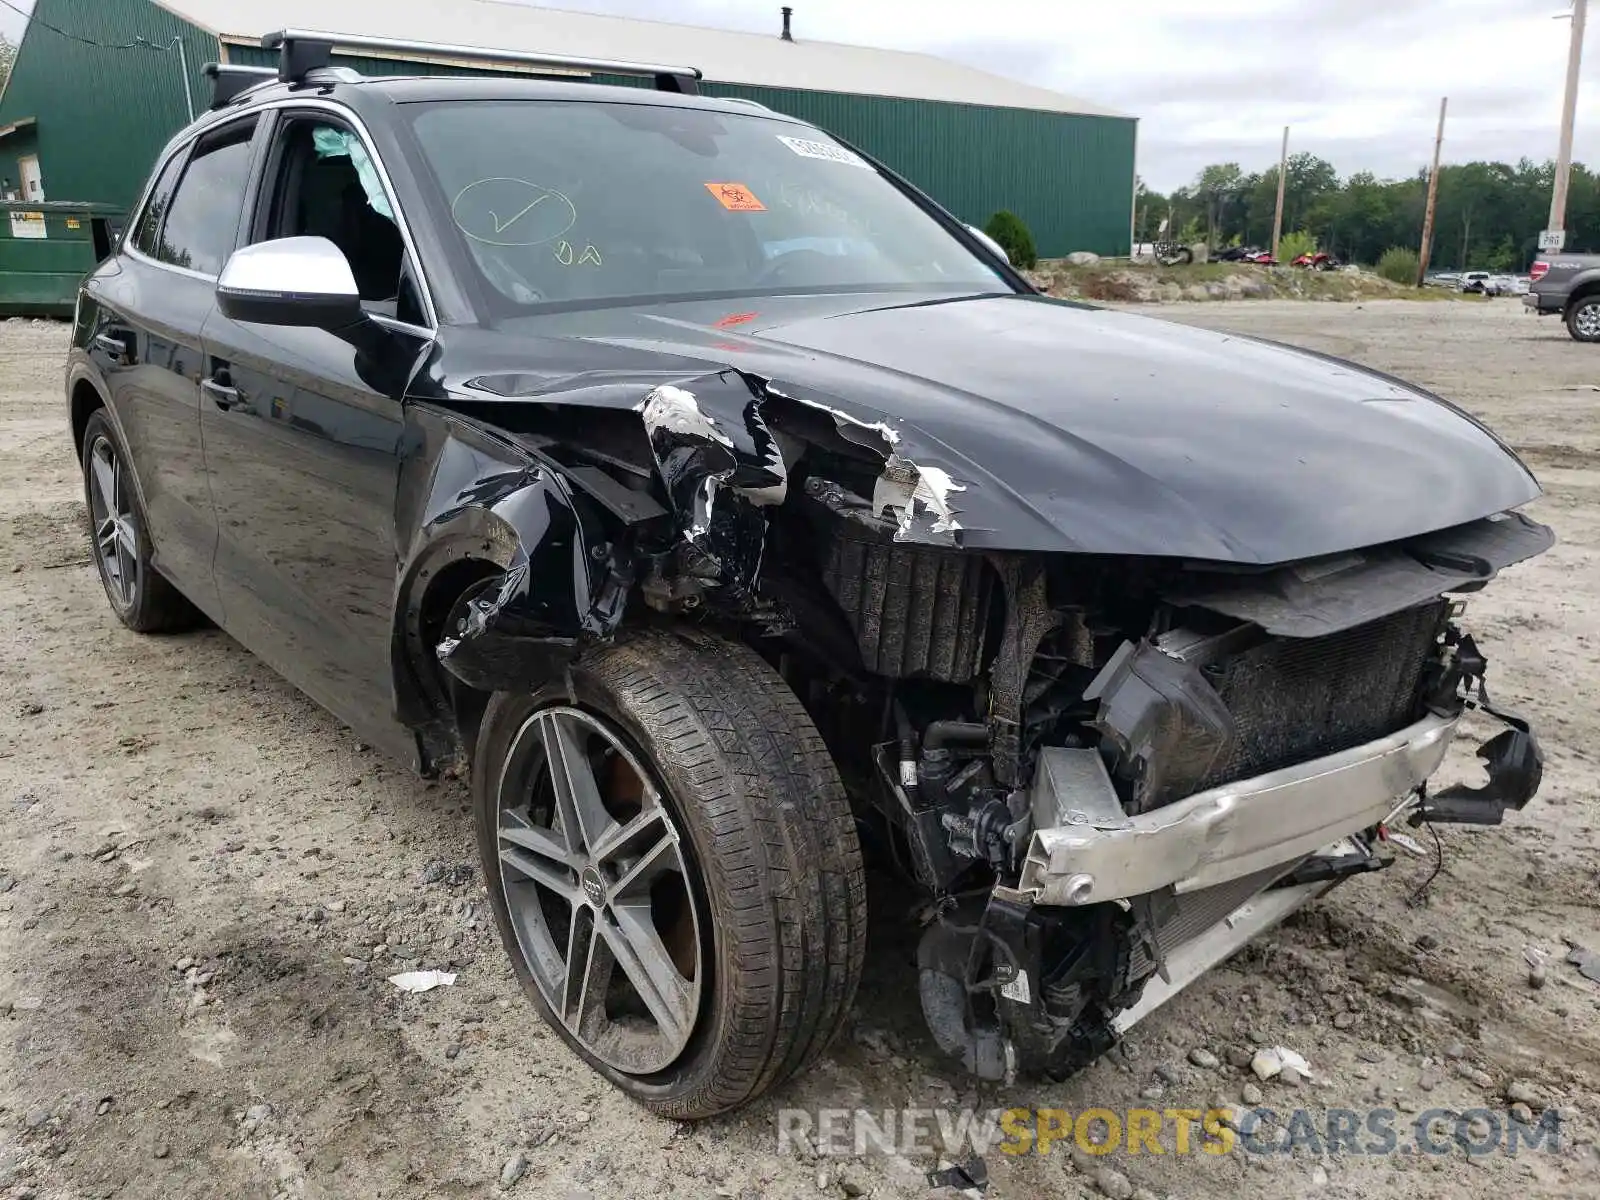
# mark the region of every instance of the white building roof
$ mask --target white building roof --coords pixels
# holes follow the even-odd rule
[[[523,51],[698,67],[708,80],[736,84],[910,98],[1091,115],[1126,116],[1086,100],[1016,81],[928,54],[808,40],[783,41],[778,35],[779,16],[773,4],[773,34],[765,35],[546,8],[509,0],[156,0],[161,6],[223,38],[255,43],[265,34],[288,27]],[[371,52],[374,57],[400,57],[392,53]]]

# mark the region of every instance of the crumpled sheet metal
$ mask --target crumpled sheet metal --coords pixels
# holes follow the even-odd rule
[[[786,502],[790,470],[805,446],[804,436],[783,425],[797,406],[826,414],[842,439],[882,457],[883,467],[874,489],[873,511],[896,522],[896,540],[953,546],[962,530],[951,498],[965,489],[942,468],[917,464],[903,452],[900,433],[886,422],[862,421],[825,402],[787,394],[767,381],[730,369],[653,386],[635,405],[682,544],[677,570],[714,588],[722,605],[742,609],[753,603],[766,549],[769,509]],[[442,449],[423,519],[430,526],[474,513],[486,540],[503,542],[498,559],[505,571],[495,586],[473,597],[434,651],[452,675],[474,687],[498,687],[510,676],[542,677],[573,657],[587,639],[607,637],[621,621],[631,579],[627,563],[615,568],[610,583],[591,558],[593,536],[586,533],[560,479],[544,468],[509,468],[482,451],[451,443]]]
[[[961,529],[951,497],[965,489],[940,467],[918,465],[899,451],[900,433],[886,422],[864,422],[830,405],[789,394],[766,382],[731,370],[653,388],[636,407],[644,424],[655,464],[678,518],[680,535],[714,567],[724,585],[748,592],[758,577],[767,524],[759,510],[785,502],[789,467],[779,441],[768,424],[765,405],[774,398],[828,413],[842,438],[884,456],[885,466],[874,487],[874,513],[897,520],[896,540],[953,546]]]
[[[701,547],[719,566],[751,581],[751,564],[736,560],[742,549],[712,535],[722,497],[726,491],[758,508],[781,504],[787,496],[788,465],[763,409],[769,398],[786,401],[829,414],[841,438],[883,456],[884,468],[874,487],[873,505],[876,515],[892,517],[897,523],[896,540],[954,545],[961,528],[951,497],[966,489],[941,467],[918,464],[900,450],[901,435],[890,423],[863,421],[831,405],[786,392],[780,386],[732,371],[653,388],[637,407],[646,428],[654,458],[686,540]]]
[[[780,451],[760,412],[761,398],[738,373],[726,372],[696,382],[699,390],[665,384],[652,389],[638,407],[658,469],[676,510],[688,518],[684,534],[691,542],[708,534],[718,494],[724,488],[760,507],[782,503],[787,493],[787,470]]]
[[[875,515],[892,515],[899,521],[894,540],[953,545],[961,527],[950,501],[951,495],[965,490],[965,486],[955,482],[947,472],[938,467],[918,465],[896,453],[889,457],[884,470],[874,485],[873,508]]]
[[[874,484],[873,509],[875,516],[893,515],[898,523],[895,541],[955,545],[961,526],[949,497],[967,489],[942,468],[916,463],[900,450],[901,433],[886,422],[866,422],[834,407],[783,392],[769,384],[767,392],[830,414],[841,437],[883,455],[885,468]]]

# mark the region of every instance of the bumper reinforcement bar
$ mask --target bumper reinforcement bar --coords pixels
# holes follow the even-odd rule
[[[1324,757],[1204,791],[1151,812],[1126,816],[1099,753],[1093,749],[1047,748],[1041,754],[1032,794],[1035,827],[1015,895],[1020,899],[1048,905],[1084,905],[1138,896],[1171,886],[1179,893],[1207,887],[1304,857],[1351,834],[1382,822],[1439,768],[1460,718],[1430,715],[1394,734]]]

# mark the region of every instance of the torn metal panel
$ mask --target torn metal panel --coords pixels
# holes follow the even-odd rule
[[[715,420],[701,411],[694,392],[672,385],[662,385],[652,390],[638,408],[653,437],[659,430],[681,439],[708,439],[732,451],[733,441],[719,429]]]
[[[950,503],[950,494],[965,491],[965,485],[956,483],[945,470],[931,466],[921,466],[895,453],[890,456],[874,488],[873,509],[875,515],[893,515],[898,521],[895,541],[933,542],[955,546],[962,528]]]
[[[829,415],[839,436],[854,446],[866,449],[885,460],[882,472],[874,484],[871,508],[873,516],[888,516],[897,523],[896,541],[949,545],[959,545],[962,527],[951,501],[952,494],[966,491],[966,484],[957,482],[945,468],[915,461],[903,446],[901,432],[886,421],[868,422],[839,408],[798,392],[786,391],[784,385],[767,382],[764,388],[766,395]]]
[[[787,466],[779,442],[768,427],[761,410],[763,395],[758,386],[736,372],[728,371],[680,384],[656,386],[638,406],[656,466],[679,524],[679,533],[698,555],[687,567],[713,584],[743,593],[753,588],[759,573],[767,525],[761,509],[782,503],[787,495]]]
[[[528,564],[524,561],[509,570],[496,585],[465,602],[435,649],[439,660],[452,675],[474,688],[490,691],[512,686],[529,687],[533,681],[549,678],[577,654],[578,638],[553,634],[549,628],[529,619],[537,604],[530,596]]]
[[[428,660],[435,659],[456,679],[482,690],[537,688],[575,654],[583,641],[608,637],[621,621],[628,582],[596,529],[590,529],[565,479],[518,447],[458,418],[423,405],[408,406],[407,455],[403,463],[397,524],[407,542],[395,608],[402,621],[394,642],[397,703],[401,711],[421,715],[441,702]],[[454,606],[449,627],[436,634],[422,622],[439,603]],[[459,581],[448,585],[449,596],[429,591],[446,575]],[[469,584],[477,589],[469,598],[460,594]]]
[[[763,388],[768,395],[788,400],[825,413],[832,417],[840,435],[853,443],[878,453],[886,459],[892,455],[900,441],[900,432],[887,422],[867,422],[831,405],[784,390],[783,386],[768,381]]]

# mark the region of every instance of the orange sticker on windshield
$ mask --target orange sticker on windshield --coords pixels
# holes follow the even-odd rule
[[[706,182],[705,186],[720,203],[729,210],[750,212],[765,211],[765,207],[744,184],[729,182]]]

